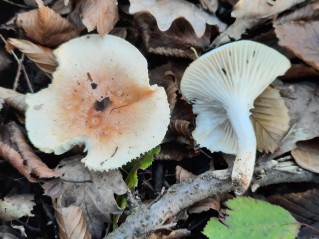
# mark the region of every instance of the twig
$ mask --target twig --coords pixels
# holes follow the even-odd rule
[[[149,205],[144,204],[136,208],[121,226],[116,230],[104,238],[106,239],[129,238],[144,238],[156,228],[160,227],[167,220],[182,210],[199,201],[210,196],[231,191],[232,189],[231,181],[229,177],[224,180],[216,178],[216,171],[209,171],[191,180],[174,185],[163,194],[159,200]],[[254,179],[253,183],[263,186],[280,183],[291,182],[300,182],[319,181],[319,176],[317,175],[302,169],[298,173],[284,172],[275,168],[279,165],[269,164],[265,164],[261,167],[256,167],[256,171],[262,171],[265,173],[258,179]],[[230,170],[227,174],[230,175]]]
[[[22,54],[20,59],[19,60],[18,67],[15,79],[14,82],[13,89],[15,92],[18,86],[19,79],[21,74],[22,63],[24,59],[25,55],[23,54]]]
[[[13,2],[12,2],[8,0],[2,0],[2,1],[7,3],[13,5],[24,8],[29,8],[27,6]]]
[[[22,62],[21,63],[21,68],[24,74],[29,90],[32,93],[34,93],[31,83],[24,66]],[[18,66],[19,68],[20,62],[20,61],[16,54],[15,54],[13,50],[10,51],[10,52],[13,56],[16,61],[17,61]],[[0,37],[5,44],[7,44],[7,42],[2,35],[1,33],[0,36]]]

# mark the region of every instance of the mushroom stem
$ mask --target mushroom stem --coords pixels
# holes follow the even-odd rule
[[[256,139],[254,130],[252,124],[250,120],[250,111],[245,107],[241,107],[237,104],[232,107],[227,109],[227,111],[229,118],[237,137],[238,143],[238,152],[234,164],[232,172],[232,181],[235,193],[238,195],[245,193],[249,186],[251,181],[254,169],[256,152]]]

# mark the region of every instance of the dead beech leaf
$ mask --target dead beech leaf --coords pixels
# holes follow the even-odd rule
[[[229,27],[218,37],[214,40],[212,45],[219,45],[228,42],[232,39],[238,40],[241,36],[248,29],[250,29],[259,24],[270,18],[274,17],[278,14],[292,7],[297,4],[306,1],[304,0],[243,0],[239,0],[235,5],[231,14],[232,17],[236,18],[235,22]]]
[[[196,178],[196,175],[183,168],[180,166],[176,166],[175,175],[176,173],[176,179],[178,182],[182,182],[187,181],[187,180]]]
[[[275,27],[277,36],[279,39],[279,44],[289,49],[298,57],[304,60],[304,61],[318,70],[319,70],[319,55],[318,50],[319,46],[317,33],[319,30],[319,21],[309,22],[310,23],[298,22],[289,22],[282,25],[278,25]]]
[[[252,113],[251,118],[255,132],[257,141],[257,149],[261,152],[273,153],[275,151],[280,148],[281,141],[287,132],[289,127],[289,119],[288,110],[285,105],[284,101],[280,95],[278,90],[272,87],[268,87],[254,102],[254,107],[251,111]]]
[[[91,239],[91,235],[89,234],[82,210],[78,207],[73,205],[71,205],[67,207],[56,206],[54,207],[56,219],[59,226],[59,235],[61,239]]]
[[[169,231],[171,230],[167,231],[159,230],[159,232],[155,232],[150,235],[147,239],[180,239],[187,238],[191,235],[191,231],[190,231],[186,229],[176,229],[178,230]]]
[[[49,168],[40,160],[38,156],[34,154],[30,146],[26,142],[25,138],[18,127],[13,121],[3,127],[1,131],[2,135],[7,134],[9,135],[9,139],[2,137],[2,141],[0,143],[0,156],[6,160],[24,176],[30,182],[38,182],[40,178],[52,178],[61,176],[56,172]]]
[[[209,197],[199,201],[187,209],[187,210],[189,214],[199,213],[210,210],[211,209],[217,211],[219,211],[221,207],[221,201],[223,201],[225,200],[225,196],[214,195],[216,196]]]
[[[219,32],[225,30],[225,24],[213,15],[207,13],[193,4],[189,2],[182,0],[163,0],[159,1],[155,0],[146,0],[142,1],[138,0],[130,0],[130,4],[129,13],[134,14],[140,12],[148,12],[152,14],[156,19],[158,27],[162,31],[167,31],[171,26],[173,21],[179,18],[185,18],[192,26],[198,38],[202,37],[205,34],[206,24],[211,25],[215,25],[219,28]]]
[[[296,143],[297,147],[291,151],[291,153],[294,158],[296,162],[299,166],[312,172],[319,173],[319,139],[318,137],[313,139],[305,141],[300,141]]]
[[[296,219],[300,222],[305,223],[309,225],[313,223],[317,223],[319,220],[319,206],[318,202],[319,192],[319,188],[313,189],[302,192],[283,194],[278,194],[267,197],[267,201],[272,202],[270,203],[276,204],[290,211]],[[317,237],[318,233],[315,232]],[[317,238],[315,237],[308,237],[311,238]]]
[[[83,23],[89,32],[96,29],[100,36],[103,36],[111,31],[114,27],[119,18],[117,4],[117,0],[81,0],[76,3],[75,13],[79,15]]]
[[[319,72],[314,69],[314,68],[309,66],[305,64],[292,64],[291,68],[286,72],[284,76],[280,77],[281,80],[296,80],[305,79],[309,80],[310,79],[317,80],[319,77]]]
[[[135,15],[135,20],[141,32],[142,37],[145,45],[148,52],[161,55],[178,57],[187,58],[195,60],[196,56],[191,48],[194,48],[199,54],[208,46],[210,42],[211,32],[211,28],[207,27],[202,37],[198,38],[189,22],[184,19],[179,19],[175,20],[167,31],[163,32],[159,30],[155,19],[152,15],[145,13],[140,13]]]
[[[319,95],[318,97],[319,88],[318,84],[315,84],[311,82],[304,82],[300,83],[288,84],[280,82],[273,82],[276,84],[276,88],[279,89],[282,96],[288,109],[288,113],[290,117],[290,122],[289,129],[286,136],[282,140],[280,147],[278,151],[270,155],[269,157],[273,158],[290,151],[295,148],[295,143],[299,141],[311,139],[319,136],[319,126],[318,122],[319,108],[318,109],[319,101]]]
[[[15,39],[10,37],[7,41],[6,48],[9,52],[15,48],[18,48],[21,52],[25,53],[27,57],[35,63],[39,68],[50,76],[55,70],[58,64],[54,55],[53,54],[52,50],[49,48],[43,47],[26,40]]]
[[[25,95],[17,92],[13,90],[1,87],[0,88],[0,98],[3,99],[9,105],[18,111],[22,113],[25,112],[27,105],[26,107],[25,99]]]
[[[42,0],[36,0],[39,8],[37,10],[33,10],[26,12],[17,14],[16,25],[21,28],[26,32],[26,34],[29,38],[42,45],[42,46],[53,47],[57,46],[79,35],[75,26],[67,20],[63,18],[58,14],[51,9],[47,7],[43,4]]]
[[[46,194],[61,191],[61,183],[63,187],[60,197],[62,207],[67,207],[71,205],[79,207],[83,210],[85,220],[88,225],[88,230],[93,238],[100,238],[106,223],[111,223],[111,214],[119,214],[123,211],[117,204],[113,194],[121,195],[127,192],[127,188],[121,174],[118,170],[114,170],[106,172],[96,172],[88,170],[80,160],[84,157],[76,156],[69,159],[65,159],[57,166],[56,171],[62,175],[60,184],[56,181],[55,183],[57,190],[54,187],[51,182],[45,183],[43,187],[50,188],[50,191],[46,191]]]
[[[0,220],[3,221],[10,221],[15,220],[24,216],[28,216],[30,217],[34,216],[31,212],[36,204],[32,201],[34,200],[34,195],[28,194],[21,194],[19,195],[11,195],[7,196],[2,199],[0,199]]]

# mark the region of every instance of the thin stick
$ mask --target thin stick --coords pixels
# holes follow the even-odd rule
[[[17,71],[16,76],[14,81],[13,90],[17,91],[16,90],[18,86],[19,80],[21,73],[22,63],[24,59],[25,55],[23,53],[21,57],[22,58],[20,58]]]
[[[21,64],[21,68],[25,77],[29,90],[32,93],[34,93],[31,83],[24,66],[22,62]],[[10,52],[13,56],[16,61],[17,61],[19,67],[20,62],[19,58],[17,56],[12,49]],[[7,44],[7,42],[2,35],[1,33],[0,36],[0,37],[5,44]]]
[[[2,1],[7,3],[13,5],[24,8],[29,8],[27,6],[20,4],[12,2],[8,0],[2,0]]]

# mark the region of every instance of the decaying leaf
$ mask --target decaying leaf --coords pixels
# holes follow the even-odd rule
[[[75,13],[79,15],[83,23],[89,32],[97,28],[99,35],[103,36],[111,31],[119,18],[118,13],[117,0],[82,0],[76,2]]]
[[[268,0],[240,0],[235,5],[231,14],[232,17],[236,18],[236,21],[225,31],[218,37],[214,40],[213,45],[219,45],[228,42],[232,39],[238,40],[241,36],[248,29],[250,29],[259,24],[263,22],[269,18],[274,17],[278,14],[290,8],[299,3],[300,3],[306,0]]]
[[[59,226],[59,235],[61,239],[91,239],[91,235],[89,233],[87,229],[87,225],[85,221],[82,209],[76,206],[72,205],[71,205],[67,207],[57,206],[57,205],[54,207],[56,219]]]
[[[46,47],[43,47],[39,45],[33,43],[27,40],[13,39],[15,38],[9,38],[7,41],[6,48],[10,53],[14,48],[18,48],[21,52],[25,53],[27,57],[35,63],[39,68],[50,76],[55,70],[58,64],[54,55],[51,49]]]
[[[150,235],[147,239],[180,239],[187,238],[191,235],[191,231],[190,231],[186,229],[176,229],[178,230],[168,231],[162,231],[156,232]]]
[[[40,179],[47,178],[54,178],[61,176],[57,172],[47,167],[41,160],[32,150],[30,146],[26,142],[25,138],[18,127],[13,121],[3,127],[1,131],[2,133],[2,142],[0,142],[0,155],[6,160],[31,182],[36,182]],[[4,138],[3,134],[8,134],[10,138]]]
[[[291,68],[288,70],[284,76],[279,79],[284,80],[297,80],[304,79],[311,80],[315,80],[319,78],[319,72],[317,71],[312,67],[308,66],[305,64],[292,64]]]
[[[319,136],[319,126],[318,122],[319,108],[318,109],[319,102],[319,98],[318,94],[319,90],[319,86],[316,84],[310,82],[298,83],[293,84],[293,85],[276,82],[276,88],[279,89],[282,96],[288,109],[288,113],[290,117],[289,129],[286,136],[282,140],[279,150],[273,154],[269,156],[273,158],[291,150],[295,148],[295,143],[298,141],[311,139]]]
[[[315,223],[319,221],[319,206],[318,201],[319,193],[319,189],[313,189],[302,192],[283,194],[278,194],[267,197],[267,200],[272,203],[279,205],[284,208],[290,211],[298,221],[309,224]]]
[[[21,194],[19,195],[11,195],[7,196],[2,199],[0,199],[0,220],[5,221],[11,221],[20,218],[24,216],[28,216],[30,217],[34,216],[31,212],[36,204],[32,201],[34,200],[34,195],[28,194]]]
[[[63,186],[63,190],[60,196],[62,206],[67,207],[71,205],[79,207],[83,210],[85,220],[88,226],[88,230],[93,238],[100,238],[105,224],[111,222],[110,214],[119,214],[123,211],[117,204],[113,194],[121,195],[127,192],[127,188],[121,174],[118,170],[114,170],[107,172],[97,172],[89,171],[80,160],[81,160],[82,156],[75,156],[75,157],[63,160],[57,167],[57,172],[64,176],[61,177],[61,182]],[[50,191],[55,193],[55,191],[50,184]],[[60,187],[59,183],[55,183],[57,187]]]
[[[26,107],[25,99],[25,95],[24,95],[13,90],[1,87],[0,88],[0,98],[3,99],[9,105],[18,111],[22,113],[25,112],[27,105]]]
[[[268,87],[254,102],[254,107],[251,111],[252,113],[251,118],[255,132],[257,141],[257,149],[262,152],[272,153],[280,148],[280,144],[282,139],[285,135],[289,127],[289,121],[288,110],[285,105],[284,101],[280,95],[278,90],[272,87]]]
[[[54,47],[75,37],[78,36],[78,31],[74,25],[56,13],[51,9],[47,7],[43,4],[42,0],[36,0],[39,8],[37,10],[33,10],[26,12],[17,14],[16,22],[17,26],[23,29],[28,37],[43,46]]]
[[[197,37],[191,25],[184,19],[178,19],[174,21],[168,30],[162,33],[158,28],[155,18],[149,14],[145,13],[137,14],[136,13],[135,20],[142,34],[143,40],[147,50],[151,53],[168,56],[181,57],[185,58],[196,59],[196,56],[191,48],[195,49],[199,54],[205,48],[209,45],[210,41],[211,33],[211,28],[208,27],[200,38]]]
[[[213,15],[207,13],[193,4],[189,2],[182,0],[163,0],[159,1],[153,0],[146,0],[142,1],[136,0],[130,0],[130,6],[129,13],[134,14],[140,12],[148,12],[152,14],[156,19],[158,27],[161,31],[167,31],[172,24],[172,22],[178,18],[185,18],[192,26],[198,38],[202,37],[205,32],[206,24],[210,25],[214,25],[218,26],[220,32],[225,29],[225,24]]]
[[[185,169],[180,166],[176,166],[175,175],[176,173],[176,178],[177,182],[181,182],[191,179],[193,179],[197,176]]]
[[[275,30],[276,34],[279,39],[279,45],[283,46],[291,51],[297,56],[316,69],[319,70],[319,54],[318,50],[319,46],[318,36],[319,26],[319,17],[306,21],[304,20],[311,17],[315,15],[319,15],[319,3],[318,2],[311,4],[307,5],[301,9],[279,19],[274,23]]]
[[[216,196],[209,197],[200,201],[199,201],[187,209],[188,213],[190,214],[199,213],[210,210],[211,209],[217,211],[219,211],[221,207],[221,201],[224,201],[225,197],[224,196],[214,195]]]
[[[296,162],[299,166],[308,170],[312,172],[319,173],[319,139],[318,137],[313,139],[305,141],[300,141],[296,143],[297,148],[293,149],[291,153],[294,158]]]

